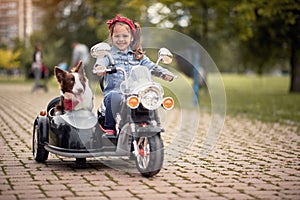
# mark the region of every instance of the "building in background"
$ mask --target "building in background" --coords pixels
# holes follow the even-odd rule
[[[29,37],[33,32],[41,29],[41,19],[44,12],[36,7],[34,7],[33,2],[35,0],[0,0],[0,46],[7,46],[9,47],[13,46],[14,40],[17,38],[23,41],[28,42]]]

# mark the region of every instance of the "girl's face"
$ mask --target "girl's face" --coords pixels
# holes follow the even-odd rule
[[[119,50],[123,51],[127,50],[128,46],[129,46],[133,39],[131,34],[130,29],[126,24],[115,24],[113,31],[112,37],[112,41],[113,45],[117,47]]]

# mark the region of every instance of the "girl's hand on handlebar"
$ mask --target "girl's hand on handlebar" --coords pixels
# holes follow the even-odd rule
[[[163,77],[162,78],[163,80],[171,82],[175,77],[173,74],[165,74],[161,76]]]
[[[101,72],[97,73],[97,76],[106,76],[107,73],[104,71],[105,72]]]
[[[105,69],[107,68],[104,66],[98,66],[94,69],[94,73],[95,72],[97,76],[105,76],[107,74]]]

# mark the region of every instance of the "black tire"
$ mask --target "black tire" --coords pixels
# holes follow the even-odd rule
[[[76,168],[79,169],[85,169],[86,167],[86,158],[76,158]]]
[[[38,117],[34,122],[33,131],[32,147],[32,151],[34,159],[38,162],[45,162],[48,158],[49,153],[44,147],[44,141],[45,143],[48,139],[48,133],[42,132],[44,131],[48,131],[47,122],[48,121],[44,120],[46,122],[41,122]]]
[[[139,141],[139,154],[136,158],[136,166],[139,172],[145,177],[151,177],[157,174],[161,169],[163,165],[164,155],[164,147],[163,142],[159,134],[150,137],[140,138]],[[146,149],[149,148],[148,150]]]
[[[55,97],[55,98],[51,100],[48,104],[47,109],[47,113],[49,113],[50,109],[55,107],[55,105],[59,104],[60,100],[60,97]],[[54,113],[51,113],[52,116]]]

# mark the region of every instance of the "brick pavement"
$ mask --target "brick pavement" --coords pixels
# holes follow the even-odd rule
[[[271,124],[239,118],[239,119],[227,117],[217,144],[213,150],[206,156],[200,153],[205,138],[205,134],[208,129],[210,118],[208,114],[202,113],[197,136],[192,144],[188,145],[183,155],[175,160],[169,160],[159,174],[153,178],[147,179],[132,171],[122,171],[104,165],[109,162],[123,163],[122,158],[114,158],[88,159],[87,169],[74,169],[74,159],[59,157],[50,153],[48,160],[45,164],[36,163],[32,157],[31,143],[32,139],[32,123],[40,109],[45,107],[49,100],[59,92],[53,88],[46,94],[41,91],[35,94],[30,94],[30,85],[18,85],[0,84],[0,90],[0,199],[62,199],[66,200],[73,199],[195,199],[300,199],[300,135],[298,127]],[[172,121],[178,120],[175,112],[168,121],[167,133],[164,133],[166,148],[166,158],[172,154],[168,145],[172,139],[172,134],[168,132],[172,129]]]

